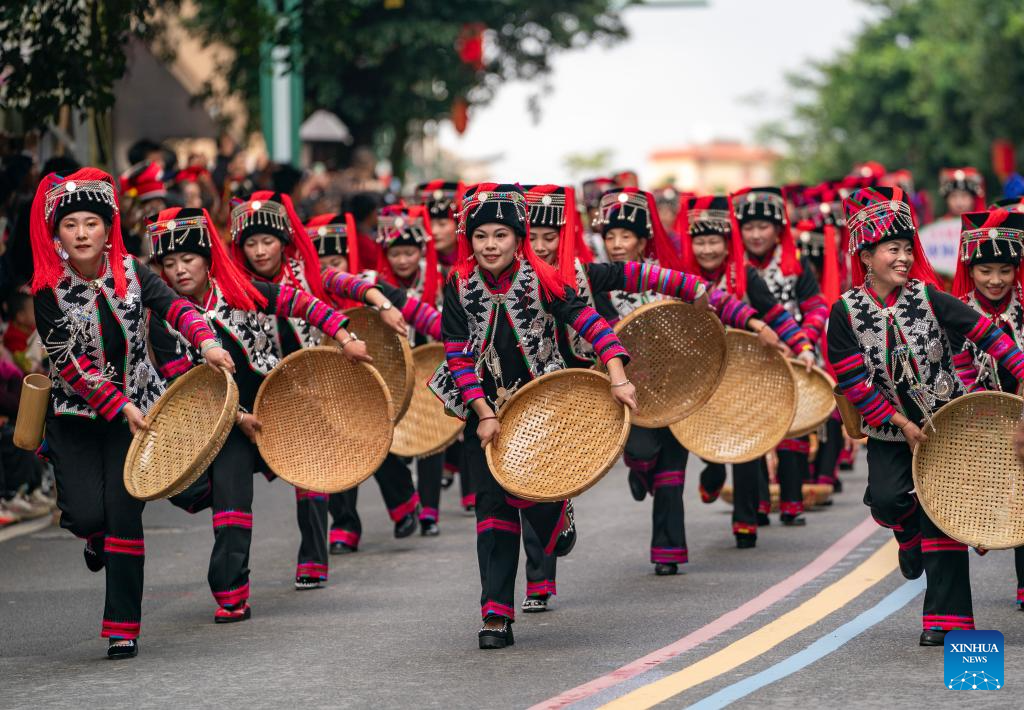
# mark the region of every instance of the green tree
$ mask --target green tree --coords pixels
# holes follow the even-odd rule
[[[62,107],[103,111],[113,105],[113,84],[123,76],[126,68],[125,45],[132,35],[150,41],[160,33],[157,8],[173,9],[178,0],[4,0],[0,5],[0,107],[17,110],[28,127],[35,127],[56,119]]]
[[[846,174],[854,162],[876,159],[891,168],[909,167],[920,184],[933,185],[942,166],[970,165],[989,170],[991,141],[1001,138],[1020,141],[1024,138],[1024,113],[1018,109],[1018,92],[1024,78],[1024,4],[1017,0],[987,0],[978,3],[959,0],[862,0],[875,9],[877,16],[856,35],[852,47],[830,60],[813,65],[808,71],[789,77],[789,84],[798,96],[790,121],[764,127],[761,135],[781,141],[788,150],[783,169],[806,180],[826,179]]]
[[[594,41],[612,43],[626,35],[615,0],[493,0],[438,0],[434,2],[390,0],[304,0],[296,17],[283,20],[252,0],[203,2],[193,24],[207,40],[221,41],[236,51],[236,60],[225,69],[231,86],[250,98],[252,114],[256,119],[261,51],[268,40],[280,45],[302,47],[290,60],[303,72],[306,110],[324,107],[334,112],[348,125],[357,145],[376,146],[380,155],[389,157],[397,174],[401,174],[407,139],[423,122],[448,117],[457,98],[476,106],[488,102],[502,84],[514,79],[541,80],[550,73],[552,57],[560,51],[573,49]],[[465,27],[473,22],[487,28],[483,67],[475,67],[460,60],[456,47]]]

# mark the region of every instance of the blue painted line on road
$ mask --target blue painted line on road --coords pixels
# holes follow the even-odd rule
[[[925,579],[921,578],[904,584],[881,600],[878,604],[865,611],[849,622],[816,641],[808,647],[784,660],[752,676],[727,687],[698,702],[688,706],[688,710],[715,710],[722,708],[767,686],[799,671],[835,651],[860,634],[898,611],[921,593],[925,587]]]

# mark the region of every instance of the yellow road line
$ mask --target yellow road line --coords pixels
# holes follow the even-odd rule
[[[725,648],[675,673],[637,689],[603,706],[602,710],[628,709],[633,710],[650,708],[700,684],[732,670],[768,651],[842,607],[883,579],[897,567],[897,544],[891,539],[858,567],[796,608]]]

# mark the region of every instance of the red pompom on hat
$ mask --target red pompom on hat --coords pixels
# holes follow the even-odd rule
[[[43,178],[38,186],[30,211],[30,236],[34,267],[31,292],[35,293],[46,288],[54,289],[66,273],[65,265],[58,253],[60,246],[57,236],[57,226],[62,216],[79,211],[96,213],[110,225],[108,256],[115,284],[115,293],[122,298],[127,293],[127,278],[124,268],[124,261],[127,254],[121,232],[120,208],[112,176],[99,169],[86,167],[64,177],[51,173]]]
[[[198,254],[208,259],[210,263],[210,276],[229,305],[233,308],[249,311],[256,311],[256,304],[264,308],[267,303],[265,296],[257,290],[231,259],[206,209],[173,207],[162,210],[147,228],[153,247],[153,256],[158,259],[173,254],[183,252]]]
[[[167,196],[166,186],[163,180],[163,171],[159,163],[154,162],[136,164],[127,170],[120,178],[120,187],[122,194],[142,202],[154,199],[161,199]]]

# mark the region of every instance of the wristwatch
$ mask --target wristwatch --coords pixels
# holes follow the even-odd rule
[[[379,305],[378,308],[381,311],[387,311],[393,309],[393,304],[389,300],[385,300],[383,304]]]

